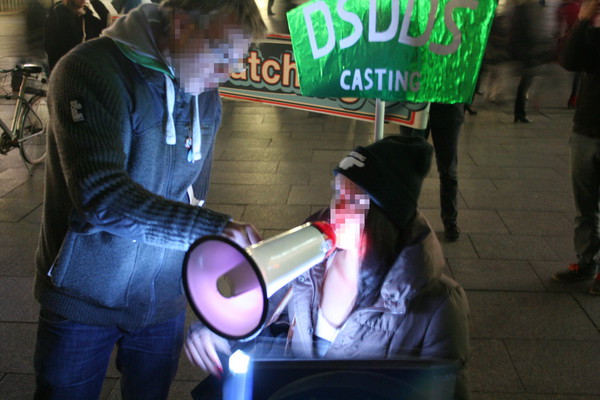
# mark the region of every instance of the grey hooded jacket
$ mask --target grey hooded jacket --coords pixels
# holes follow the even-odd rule
[[[196,116],[191,110],[191,96],[183,92],[174,79],[172,118],[167,118],[166,91],[169,67],[155,45],[156,32],[165,31],[166,17],[157,5],[151,4],[137,9],[115,23],[111,36],[95,39],[80,45],[59,61],[51,78],[48,98],[50,117],[45,183],[44,212],[36,258],[35,295],[43,307],[73,321],[102,326],[115,326],[131,331],[172,318],[185,310],[186,302],[181,283],[182,263],[186,249],[200,236],[221,233],[231,217],[189,204],[187,187],[206,191],[215,136],[222,115],[218,91],[205,92],[199,96],[200,112]],[[193,163],[189,162],[186,144],[194,118],[199,118],[202,131],[202,159]],[[175,126],[175,144],[167,144],[165,137],[167,119]],[[141,54],[140,46],[145,47],[144,55],[134,62],[130,54]]]
[[[469,399],[467,364],[469,345],[468,322],[469,307],[465,293],[458,283],[442,274],[444,259],[436,236],[423,216],[418,212],[407,227],[406,244],[383,283],[379,299],[374,306],[355,310],[351,313],[327,351],[324,358],[367,358],[414,357],[426,359],[446,359],[458,361],[459,369],[454,399]],[[313,358],[313,337],[320,298],[320,290],[326,267],[324,262],[312,268],[293,282],[293,294],[287,308],[276,323],[289,323],[288,340],[295,358]],[[271,300],[277,301],[277,293]]]

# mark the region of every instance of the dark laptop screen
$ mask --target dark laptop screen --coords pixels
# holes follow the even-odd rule
[[[223,400],[440,400],[453,399],[457,368],[456,363],[447,361],[392,359],[362,360],[321,360],[276,359],[254,358],[249,364],[248,372],[244,374],[229,372],[224,382]]]

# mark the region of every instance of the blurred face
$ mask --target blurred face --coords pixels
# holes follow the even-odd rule
[[[243,31],[242,27],[229,16],[214,16],[209,22],[206,17],[180,11],[175,11],[171,26],[169,50],[176,76],[185,91],[191,94],[198,94],[210,89],[217,88],[219,84],[227,81],[231,73],[241,70],[244,64],[244,57],[251,43],[251,37]]]
[[[342,174],[337,174],[333,181],[334,194],[330,204],[331,212],[331,223],[336,231],[337,241],[337,247],[344,249],[354,249],[359,250],[361,236],[364,228],[366,214],[369,210],[370,200],[369,196],[360,188]]]

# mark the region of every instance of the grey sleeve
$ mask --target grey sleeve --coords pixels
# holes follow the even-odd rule
[[[50,91],[52,105],[50,110],[52,122],[50,133],[60,159],[61,170],[66,182],[69,196],[78,215],[93,229],[163,247],[185,250],[198,238],[205,235],[221,233],[231,218],[227,215],[167,199],[146,189],[130,177],[125,166],[126,159],[124,139],[130,136],[123,130],[132,129],[126,124],[129,120],[127,98],[123,93],[125,89],[119,86],[117,79],[101,70],[102,66],[94,65],[82,57],[72,55],[57,67]],[[85,109],[85,119],[81,121],[73,120],[74,100]],[[155,159],[147,162],[161,162]]]

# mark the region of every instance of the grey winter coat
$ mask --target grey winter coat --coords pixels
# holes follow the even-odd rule
[[[407,228],[405,246],[384,281],[379,299],[374,306],[356,310],[347,318],[324,358],[385,358],[398,356],[416,357],[428,359],[449,359],[458,361],[460,366],[455,393],[455,399],[469,399],[467,364],[469,346],[468,319],[469,309],[465,293],[458,283],[442,274],[444,260],[439,242],[425,218],[418,212]],[[294,357],[313,358],[313,337],[320,298],[320,290],[327,265],[323,263],[312,268],[293,282],[293,295],[287,307],[287,314],[282,314],[278,323],[285,322],[290,324],[288,337]]]

